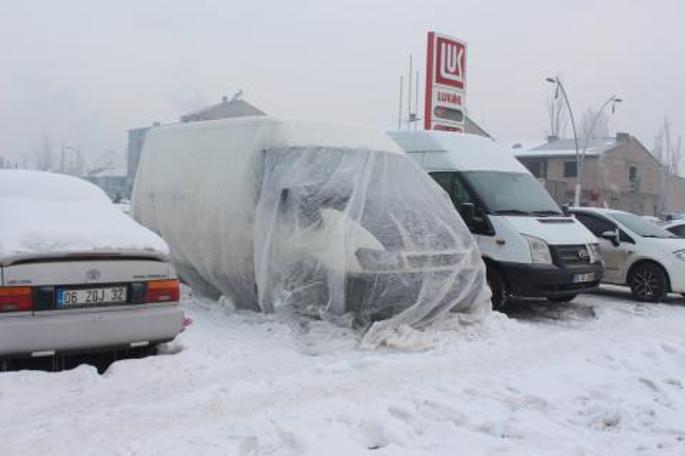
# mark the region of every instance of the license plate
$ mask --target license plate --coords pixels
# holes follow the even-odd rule
[[[84,289],[57,289],[56,298],[57,296],[57,307],[62,308],[99,305],[106,304],[113,304],[126,303],[127,295],[127,291],[125,286],[117,287],[92,288]]]
[[[574,275],[573,280],[574,283],[578,283],[591,282],[595,280],[595,273],[586,273],[584,274],[578,274]]]

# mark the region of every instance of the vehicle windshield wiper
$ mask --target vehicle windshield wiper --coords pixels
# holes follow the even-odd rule
[[[564,215],[560,212],[555,210],[537,210],[532,212],[534,213],[532,214],[543,216],[547,215],[552,216],[557,216]]]
[[[531,215],[531,213],[526,211],[515,209],[501,209],[503,210],[499,210],[493,211],[497,214],[504,215]]]

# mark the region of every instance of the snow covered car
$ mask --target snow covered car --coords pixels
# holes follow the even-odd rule
[[[599,238],[602,258],[605,264],[605,271],[602,282],[613,284],[630,286],[634,299],[641,301],[654,302],[662,300],[669,291],[685,295],[685,240],[677,237],[673,233],[634,214],[617,210],[584,207],[570,209],[576,218]]]
[[[83,180],[69,176],[35,171],[0,170],[0,333],[0,358],[50,356],[63,353],[149,346],[172,339],[183,329],[184,315],[179,306],[179,287],[175,271],[167,260],[168,248],[158,236],[138,224],[115,207],[102,190]]]
[[[685,219],[676,219],[671,221],[660,224],[661,227],[669,231],[675,235],[681,238],[685,238]]]

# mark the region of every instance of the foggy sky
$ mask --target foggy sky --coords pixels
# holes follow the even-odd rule
[[[510,142],[544,138],[547,122],[545,100],[552,89],[544,78],[561,75],[578,118],[587,107],[597,107],[613,93],[625,98],[609,122],[610,131],[629,131],[651,149],[657,129],[667,114],[676,133],[685,132],[685,63],[684,2],[678,1],[458,1],[394,1],[386,0],[318,1],[18,1],[0,0],[0,155],[17,160],[32,154],[46,134],[56,148],[65,143],[92,155],[114,149],[123,165],[127,129],[157,122],[174,122],[183,113],[220,101],[220,97],[244,89],[244,98],[269,114],[391,128],[397,123],[399,76],[407,73],[408,55],[412,53],[423,74],[426,32],[432,30],[459,37],[468,42],[467,81],[467,108],[474,119],[499,140]]]

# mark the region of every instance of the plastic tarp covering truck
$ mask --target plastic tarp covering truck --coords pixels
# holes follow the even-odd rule
[[[484,268],[474,240],[445,193],[383,132],[359,128],[274,119],[270,117],[251,117],[157,127],[148,131],[134,189],[133,217],[165,238],[180,276],[198,292],[211,297],[229,296],[237,307],[271,312],[280,306],[289,306],[301,313],[364,327],[381,320],[385,326],[409,325],[417,330],[454,311],[479,317],[491,309]]]

